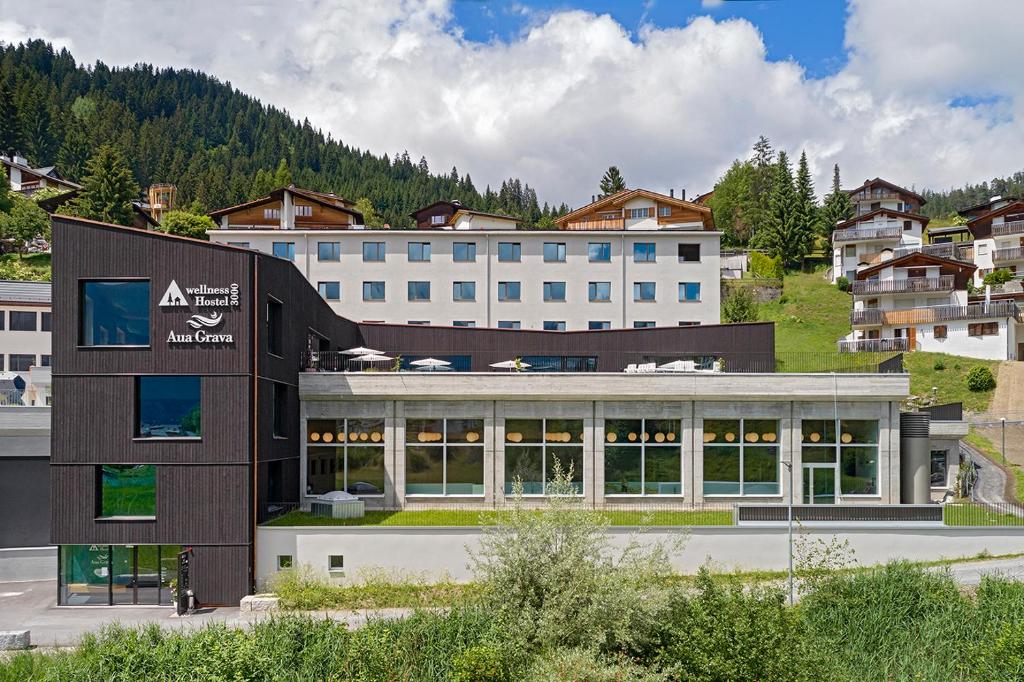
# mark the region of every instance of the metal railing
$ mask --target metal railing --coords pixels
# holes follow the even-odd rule
[[[992,234],[995,236],[1004,236],[1024,233],[1024,220],[1017,220],[995,225],[992,226]]]
[[[929,413],[931,421],[963,421],[963,407],[961,402],[929,406],[920,408],[920,411]]]
[[[1019,307],[1013,301],[999,301],[986,304],[971,304],[964,306],[944,306],[922,307],[903,310],[895,310],[872,308],[856,310],[851,313],[851,325],[903,325],[944,322],[946,321],[1003,318],[1020,319]]]
[[[1024,260],[1024,247],[1012,247],[1010,248],[1006,248],[996,249],[993,253],[993,262],[1002,262]]]
[[[1018,504],[1006,502],[976,502],[958,501],[942,505],[944,524],[948,526],[978,526],[1017,527],[1024,526],[1024,507]]]
[[[953,291],[955,284],[953,275],[941,275],[937,277],[911,277],[899,279],[877,280],[857,280],[852,283],[852,293],[857,294],[886,294]]]
[[[885,226],[887,227],[865,228],[852,228],[836,230],[833,233],[833,242],[840,242],[875,239],[899,239],[903,232],[902,226]]]
[[[943,508],[938,504],[908,505],[876,504],[869,505],[861,504],[854,505],[846,504],[801,504],[793,506],[793,517],[796,522],[886,522],[899,523],[914,522],[943,523]],[[770,522],[775,523],[788,521],[788,507],[784,505],[754,505],[738,504],[737,509],[737,519],[739,523],[762,522]]]
[[[909,339],[905,338],[898,338],[860,339],[854,340],[840,340],[838,343],[838,349],[840,353],[872,352],[907,352],[914,349],[909,348]]]
[[[25,391],[21,389],[7,389],[3,390],[0,390],[0,407],[7,406],[26,406],[27,404],[24,399],[25,397]]]

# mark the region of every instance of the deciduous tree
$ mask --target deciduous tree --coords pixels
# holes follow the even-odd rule
[[[166,213],[161,221],[159,230],[167,233],[199,239],[208,239],[207,230],[216,229],[216,224],[209,216],[182,210],[173,210]]]

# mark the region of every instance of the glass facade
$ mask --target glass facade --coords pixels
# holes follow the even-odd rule
[[[80,323],[79,344],[83,346],[148,346],[150,341],[150,281],[88,281],[81,284],[79,317]]]
[[[363,496],[383,495],[385,475],[384,460],[384,418],[350,418],[333,420],[311,420],[307,422],[307,494],[321,494],[336,490],[343,490],[352,494]]]
[[[201,379],[197,376],[141,376],[136,378],[136,438],[198,438],[201,434]]]
[[[141,465],[103,465],[99,467],[98,475],[97,514],[98,518],[139,518],[150,519],[156,517],[156,466],[151,464]]]
[[[722,495],[776,495],[780,494],[779,453],[779,421],[771,419],[705,419],[703,430],[703,468],[704,472],[703,491],[705,496]]]
[[[868,495],[873,496],[878,494],[878,420],[838,420],[838,427],[835,419],[817,420],[806,420],[801,421],[802,441],[801,455],[803,464],[822,464],[836,467],[839,480],[838,491],[843,495]]]
[[[605,495],[682,495],[682,473],[681,422],[675,419],[608,419],[605,423]]]
[[[174,545],[62,545],[59,549],[59,604],[64,606],[127,605],[171,605],[174,599],[169,584],[177,577],[177,556],[182,547]]]
[[[420,495],[454,495],[479,496],[484,494],[483,471],[483,419],[407,419],[405,431],[406,437],[405,453],[406,459],[406,494],[411,496]]]
[[[549,493],[548,489],[557,469],[565,476],[570,475],[574,494],[583,494],[583,450],[584,432],[582,419],[505,419],[505,494],[514,494],[516,485],[521,484],[522,495],[543,495]]]

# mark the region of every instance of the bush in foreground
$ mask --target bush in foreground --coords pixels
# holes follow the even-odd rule
[[[969,390],[973,392],[981,392],[991,390],[996,387],[996,380],[991,370],[985,366],[976,366],[969,371],[966,382]]]

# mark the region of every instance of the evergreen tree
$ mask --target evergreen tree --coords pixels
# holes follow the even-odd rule
[[[64,211],[88,219],[129,226],[133,224],[134,214],[132,202],[139,194],[139,187],[121,152],[113,146],[102,146],[88,162],[82,189],[78,197],[64,206]]]
[[[797,195],[798,208],[797,215],[797,222],[812,236],[820,232],[820,216],[812,178],[809,169],[806,152],[802,151],[799,161],[795,188]]]
[[[9,181],[6,171],[6,167],[0,164],[0,213],[5,213],[9,211],[12,204]]]
[[[788,157],[784,151],[779,151],[775,165],[767,219],[752,241],[753,245],[774,257],[779,257],[785,265],[796,264],[809,252],[812,237],[806,226],[799,223],[799,201],[789,164]]]
[[[21,151],[22,139],[21,121],[14,101],[13,94],[2,74],[0,74],[0,154],[10,156],[17,152]]]
[[[76,182],[82,179],[84,175],[86,164],[90,156],[90,146],[84,130],[76,120],[72,119],[65,124],[66,132],[63,140],[57,152],[56,162],[59,171],[63,177]]]
[[[287,161],[283,158],[281,158],[273,177],[273,185],[274,189],[285,187],[293,184],[292,174]]]
[[[626,184],[618,168],[613,165],[608,168],[600,182],[600,197],[606,197],[626,189]]]
[[[837,223],[847,220],[853,216],[854,210],[853,204],[848,194],[842,190],[840,178],[839,164],[835,164],[834,168],[831,192],[826,196],[822,212],[821,228],[826,236],[830,237]]]
[[[751,158],[752,169],[750,197],[746,212],[752,238],[769,221],[770,201],[775,180],[775,152],[769,140],[762,134],[753,147],[753,154]]]

